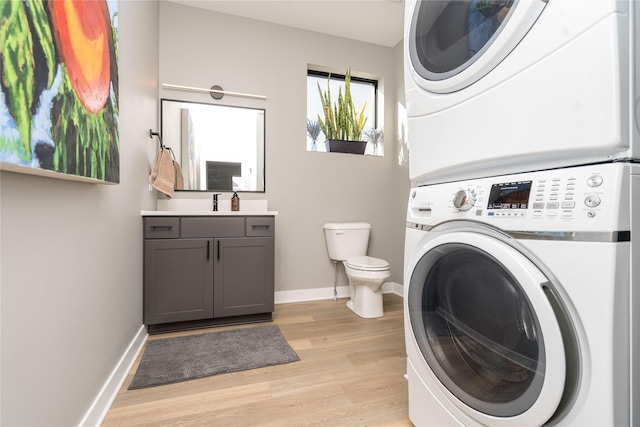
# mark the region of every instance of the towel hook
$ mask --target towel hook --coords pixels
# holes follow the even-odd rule
[[[162,151],[165,148],[162,142],[162,140],[161,135],[157,132],[153,132],[152,129],[149,129],[149,137],[152,138],[155,136],[158,138],[159,146]]]

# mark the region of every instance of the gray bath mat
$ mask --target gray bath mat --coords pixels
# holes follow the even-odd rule
[[[208,333],[149,341],[129,389],[138,389],[173,383],[225,373],[246,370],[298,361],[299,357],[284,338],[276,325],[265,326]]]

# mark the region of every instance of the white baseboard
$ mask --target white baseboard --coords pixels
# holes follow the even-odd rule
[[[304,302],[320,300],[333,299],[334,295],[334,287],[326,287],[324,288],[318,288],[301,290],[283,291],[275,291],[275,304],[291,303],[298,302]],[[388,282],[384,284],[382,289],[383,293],[393,293],[403,298],[403,285],[393,282]],[[338,298],[342,298],[349,297],[349,286],[338,286],[336,290]]]
[[[103,421],[133,365],[144,345],[148,336],[146,326],[142,325],[115,367],[100,391],[89,409],[78,426],[99,426]]]

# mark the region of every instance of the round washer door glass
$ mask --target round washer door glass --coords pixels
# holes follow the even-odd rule
[[[546,5],[544,1],[534,0],[416,0],[410,25],[407,43],[409,56],[414,70],[427,83],[424,88],[436,92],[450,92],[461,89],[477,81],[489,72],[505,58],[522,39],[533,25]],[[442,82],[429,86],[428,82]],[[442,81],[452,79],[450,84]]]
[[[409,317],[414,336],[425,360],[440,382],[457,398],[469,407],[483,414],[499,417],[514,417],[527,411],[540,399],[547,372],[547,351],[538,314],[553,317],[553,311],[537,313],[523,285],[506,266],[487,252],[471,244],[452,242],[439,245],[429,250],[421,257],[413,271],[409,286],[408,297]]]

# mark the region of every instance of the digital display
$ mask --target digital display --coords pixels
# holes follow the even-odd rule
[[[523,181],[519,182],[515,182],[496,184],[492,185],[488,201],[487,209],[527,209],[528,207],[530,193],[532,181]]]

